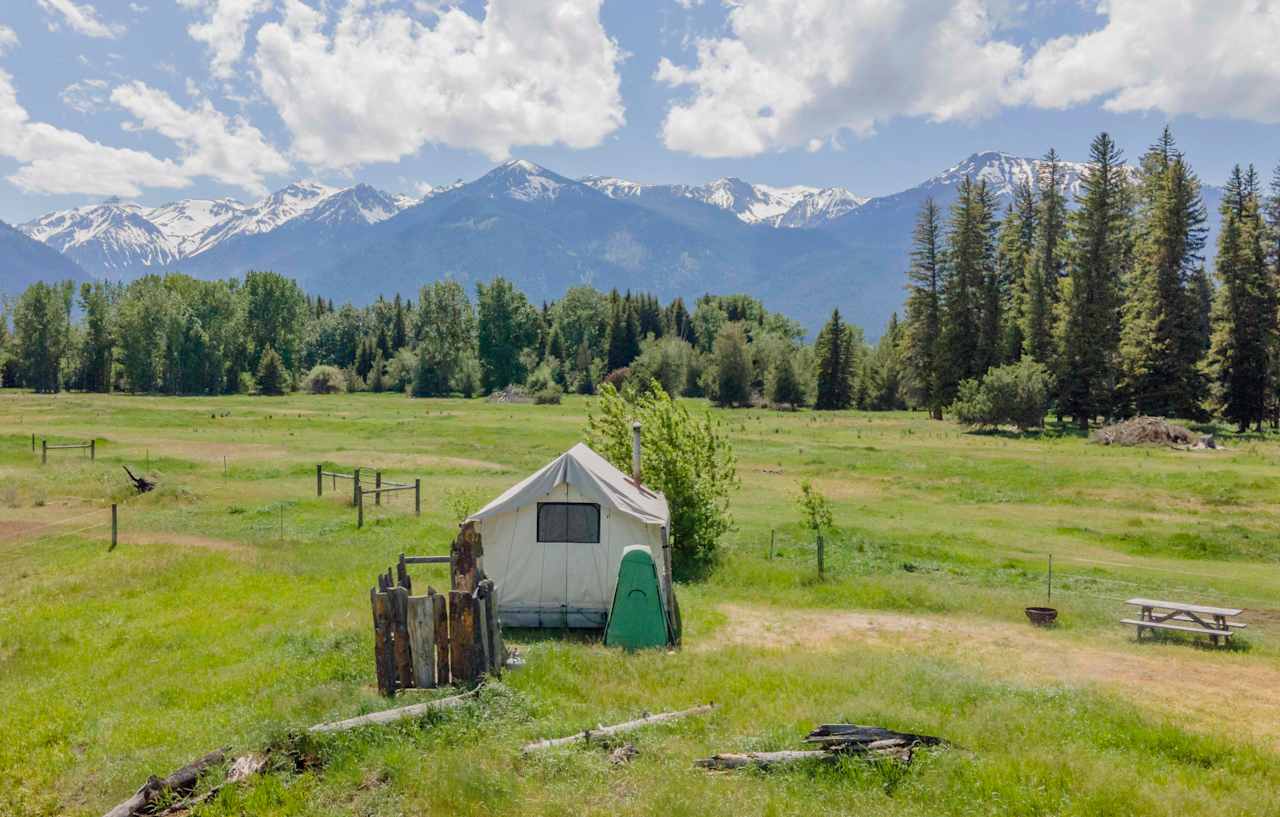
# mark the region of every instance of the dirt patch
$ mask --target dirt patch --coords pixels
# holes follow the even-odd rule
[[[945,654],[1011,680],[1034,684],[1049,682],[1097,684],[1158,715],[1173,716],[1199,730],[1220,733],[1226,728],[1255,737],[1280,751],[1280,668],[1267,658],[1237,653],[1205,651],[1186,644],[1137,644],[1118,630],[1112,644],[1091,645],[1069,634],[1042,631],[1006,623],[953,618],[816,610],[789,610],[728,604],[720,606],[728,622],[706,642],[692,646],[693,650],[709,650],[737,644],[768,648],[799,648],[809,650],[844,650],[856,643],[872,643],[935,655]]]

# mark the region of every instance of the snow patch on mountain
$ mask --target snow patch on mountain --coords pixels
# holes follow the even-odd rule
[[[648,185],[615,177],[587,176],[581,182],[615,199],[631,198],[646,195],[664,195],[695,200],[732,213],[745,223],[789,227],[812,227],[826,219],[835,218],[864,203],[866,199],[841,188],[821,189],[802,185],[782,187],[750,183],[734,177],[721,178],[702,185]]]
[[[85,266],[111,271],[125,268],[136,260],[148,265],[159,265],[171,262],[177,257],[175,243],[147,218],[147,211],[140,206],[112,199],[102,204],[55,212],[19,226],[23,233],[67,255]]]
[[[813,191],[800,198],[797,202],[774,222],[774,226],[789,228],[812,228],[831,221],[853,211],[867,202],[869,198],[856,195],[844,188],[833,187]]]

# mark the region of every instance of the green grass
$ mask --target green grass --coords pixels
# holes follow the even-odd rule
[[[374,690],[367,588],[400,552],[444,553],[454,524],[449,497],[463,491],[492,497],[581,438],[586,403],[574,397],[560,407],[410,400],[392,394],[259,399],[3,394],[0,404],[0,815],[100,814],[143,782],[213,748],[279,748],[271,772],[219,795],[201,810],[206,815],[554,814],[779,815],[812,813],[1074,815],[1161,813],[1273,814],[1280,810],[1280,729],[1274,687],[1234,702],[1155,694],[1165,678],[1191,685],[1204,675],[1280,682],[1280,564],[1280,442],[1221,435],[1226,451],[1099,448],[1072,434],[978,435],[913,414],[718,411],[734,442],[742,481],[721,562],[707,583],[680,588],[687,638],[682,652],[624,655],[586,639],[513,632],[529,661],[463,708],[419,722],[303,741],[295,736],[302,726],[386,707]],[[847,720],[942,735],[959,748],[922,755],[909,769],[853,762],[761,774],[707,775],[691,761],[718,751],[793,748],[814,723]],[[1139,646],[1116,622],[1133,594],[1225,602],[1248,608],[1252,626],[1234,651],[1208,651],[1179,640]],[[620,768],[594,747],[521,758],[525,741],[711,699],[722,705],[714,715],[633,734],[640,757]],[[343,486],[315,497],[315,463],[384,468],[390,479],[424,478],[423,516],[415,519],[405,494],[369,514],[358,532]],[[836,518],[821,582],[793,497],[806,477],[831,498]],[[1021,607],[1043,602],[1050,553],[1062,625],[1053,632],[1031,631]],[[930,622],[931,630],[868,634],[842,624],[852,612]],[[96,463],[73,451],[52,452],[45,468],[31,451],[31,433],[54,440],[98,439]],[[133,498],[120,467],[126,464],[160,480],[157,492]],[[122,544],[109,553],[106,505],[120,501]],[[419,581],[448,582],[440,568],[421,568]]]

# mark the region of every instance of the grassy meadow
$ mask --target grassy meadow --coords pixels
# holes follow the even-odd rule
[[[209,750],[279,747],[269,773],[218,794],[197,815],[808,815],[812,814],[951,815],[1280,815],[1280,440],[1220,434],[1221,451],[1102,448],[1072,434],[980,435],[912,413],[717,411],[737,450],[741,481],[720,566],[705,583],[678,587],[686,630],[683,650],[628,655],[561,632],[510,632],[528,662],[461,708],[422,720],[302,740],[305,726],[388,707],[375,693],[368,587],[399,553],[445,554],[462,504],[484,502],[582,438],[587,400],[543,407],[382,395],[180,398],[64,394],[52,397],[4,391],[0,405],[0,815],[99,815],[154,774],[162,775]],[[706,774],[691,762],[717,752],[794,748],[814,724],[844,720],[944,736],[955,748],[920,753],[909,768],[855,760],[762,773]],[[1209,649],[1180,638],[1135,641],[1124,599],[1140,595],[1243,607],[1249,627],[1230,649]],[[716,713],[631,734],[640,755],[618,767],[596,746],[520,757],[523,742],[711,700]],[[423,516],[413,517],[410,494],[396,495],[357,531],[347,484],[315,497],[315,464],[383,469],[389,479],[423,478]],[[826,544],[827,576],[817,580],[813,542],[800,526],[796,482],[808,478],[833,501],[837,529]],[[1021,608],[1044,603],[1048,556],[1062,625],[1049,631],[1029,627]],[[55,442],[97,438],[95,463],[77,451],[31,452],[31,434]],[[121,465],[159,480],[155,493],[133,497]],[[120,502],[120,545],[109,553],[109,503]],[[448,584],[442,567],[416,569],[417,583]]]

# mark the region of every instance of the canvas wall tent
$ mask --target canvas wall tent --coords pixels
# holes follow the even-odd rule
[[[606,623],[624,550],[630,545],[647,545],[660,572],[664,611],[670,616],[666,548],[670,514],[664,495],[643,487],[584,444],[578,444],[468,518],[478,524],[483,542],[485,573],[496,582],[500,618],[506,626],[602,628]]]

